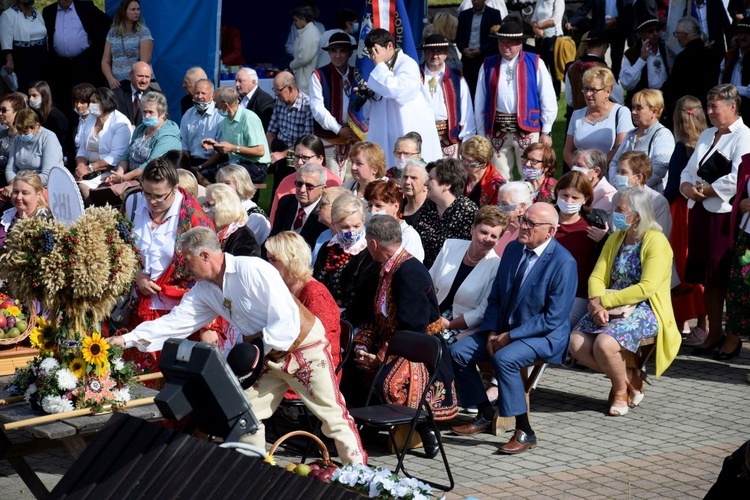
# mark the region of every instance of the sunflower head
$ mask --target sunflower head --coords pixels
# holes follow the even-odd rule
[[[86,375],[87,366],[85,360],[81,358],[74,358],[70,363],[67,368],[79,379]]]
[[[108,365],[108,358],[109,344],[102,338],[100,333],[94,332],[89,336],[85,336],[83,340],[82,352],[83,358],[87,363],[93,364],[99,367],[104,367]]]

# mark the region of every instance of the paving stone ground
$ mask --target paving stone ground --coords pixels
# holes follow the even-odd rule
[[[498,455],[495,450],[512,435],[466,437],[453,435],[446,429],[442,434],[456,483],[455,489],[447,495],[448,500],[472,497],[484,499],[507,498],[702,498],[716,479],[724,458],[750,438],[748,424],[750,386],[744,379],[750,371],[750,349],[748,345],[739,357],[727,362],[688,356],[686,347],[664,375],[646,388],[646,396],[641,406],[618,418],[604,416],[610,384],[602,375],[585,370],[554,367],[547,370],[538,387],[531,395],[532,423],[540,444],[527,453],[515,456]],[[64,451],[30,457],[33,469],[44,472],[42,479],[51,489],[73,463]],[[7,462],[0,461],[0,500],[33,498]],[[408,456],[407,465],[413,474],[443,481],[445,475],[440,461]],[[371,451],[370,464],[394,468],[397,461],[376,443]],[[280,462],[299,459],[299,455],[282,451],[277,454]]]

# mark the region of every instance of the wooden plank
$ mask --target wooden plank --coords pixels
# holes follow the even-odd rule
[[[65,438],[61,440],[67,450],[73,459],[78,459],[85,449],[86,447],[86,443],[82,436],[78,435]]]
[[[54,422],[31,427],[29,429],[34,436],[38,438],[43,438],[55,440],[73,436],[78,432],[75,428],[67,424],[60,422]]]
[[[49,491],[36,474],[31,468],[27,461],[22,457],[9,457],[8,461],[16,472],[27,486],[36,499],[43,499],[48,497]],[[6,449],[13,445],[3,430],[0,428],[0,448]]]
[[[4,447],[0,451],[0,461],[12,457],[23,457],[38,454],[46,453],[64,448],[63,444],[59,440],[37,439],[32,439],[32,440],[11,444],[10,446]]]

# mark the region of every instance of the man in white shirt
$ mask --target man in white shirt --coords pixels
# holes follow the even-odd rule
[[[200,166],[213,155],[208,153],[202,146],[202,139],[209,138],[221,143],[221,124],[223,119],[216,109],[213,101],[214,91],[214,86],[212,82],[206,79],[199,79],[191,92],[193,105],[183,116],[180,125],[183,151],[190,157],[191,166]]]
[[[645,88],[661,89],[667,79],[669,70],[666,61],[666,49],[661,37],[663,27],[660,21],[654,17],[641,23],[638,27],[638,33],[641,39],[641,43],[625,51],[620,74],[620,82],[623,88],[628,91],[628,97],[625,104],[629,106],[632,95]]]
[[[264,372],[256,383],[245,391],[256,417],[261,421],[271,416],[289,387],[293,389],[304,403],[323,423],[323,432],[333,439],[343,463],[365,463],[367,458],[353,420],[349,414],[335,378],[329,346],[321,322],[291,295],[278,272],[268,263],[256,257],[237,257],[223,253],[215,232],[209,228],[197,227],[186,232],[180,240],[181,250],[187,267],[197,282],[170,313],[156,320],[142,323],[128,334],[107,339],[112,344],[127,348],[138,347],[140,351],[152,352],[160,350],[167,338],[185,338],[220,315],[247,338],[262,338],[266,356]],[[246,434],[241,441],[265,448],[265,433],[262,423],[256,434]]]
[[[498,39],[499,55],[486,58],[480,69],[474,103],[474,111],[477,133],[487,137],[492,142],[496,155],[493,164],[504,178],[510,180],[513,167],[516,164],[520,176],[523,163],[521,157],[528,146],[536,141],[552,146],[551,130],[557,115],[557,101],[550,73],[538,55],[521,50],[525,36],[521,25],[516,20],[508,20],[503,23],[498,31],[491,35]]]
[[[330,55],[330,63],[318,68],[312,73],[310,85],[310,106],[314,120],[314,134],[322,140],[325,148],[326,166],[339,176],[344,181],[346,177],[349,152],[352,144],[360,140],[347,123],[347,116],[351,89],[355,86],[354,69],[348,62],[356,46],[352,38],[344,32],[331,34],[329,42],[323,49]]]
[[[430,98],[429,102],[435,116],[436,128],[440,138],[443,156],[457,158],[460,144],[464,140],[476,134],[476,128],[473,113],[473,108],[469,88],[461,72],[448,67],[445,63],[449,53],[449,43],[445,36],[438,34],[432,34],[426,38],[421,48],[424,50],[425,64],[421,69],[423,86]]]
[[[269,94],[259,87],[257,72],[251,68],[242,68],[236,73],[235,82],[236,88],[240,101],[240,105],[254,112],[260,119],[262,123],[264,131],[267,131],[273,112],[274,98]]]

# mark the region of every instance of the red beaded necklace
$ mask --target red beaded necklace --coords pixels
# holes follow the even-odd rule
[[[338,246],[332,247],[327,256],[325,266],[325,270],[330,273],[335,271],[345,266],[350,259],[351,255],[345,252],[344,252],[342,248]]]

